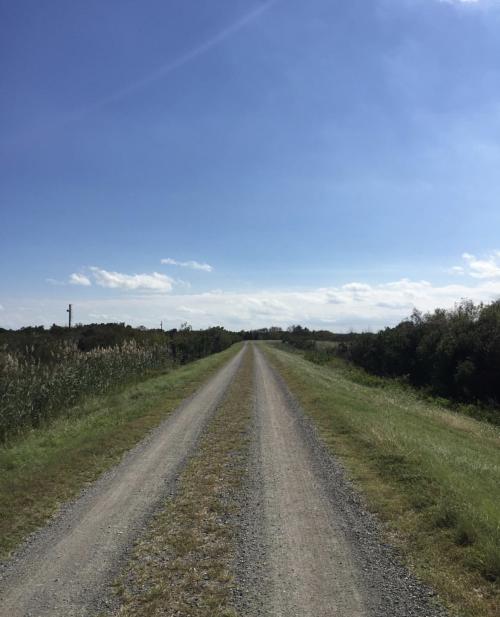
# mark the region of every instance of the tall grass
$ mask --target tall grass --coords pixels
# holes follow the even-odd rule
[[[168,346],[157,344],[142,346],[132,340],[111,348],[99,348],[86,352],[81,352],[74,343],[65,342],[51,348],[50,357],[41,362],[28,348],[24,354],[14,354],[0,351],[0,442],[4,442],[31,428],[36,428],[55,417],[63,415],[85,395],[103,393],[133,378],[145,375],[152,371],[169,368],[173,363]]]
[[[134,380],[104,394],[86,396],[63,415],[24,435],[5,444],[0,444],[0,561],[24,538],[54,514],[59,506],[76,496],[82,487],[94,481],[103,472],[118,462],[123,454],[140,441],[185,399],[190,396],[242,348],[237,344],[229,349],[166,371],[161,370],[149,378]]]

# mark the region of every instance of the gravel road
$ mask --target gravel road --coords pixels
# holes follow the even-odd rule
[[[247,513],[242,519],[238,562],[241,570],[237,604],[243,615],[276,617],[443,617],[447,613],[433,602],[433,592],[417,581],[402,564],[394,550],[383,542],[382,528],[376,518],[367,511],[362,499],[349,481],[342,465],[332,457],[318,438],[316,431],[278,373],[271,367],[265,355],[254,345],[256,404],[254,424],[254,448],[246,490],[242,498]]]
[[[108,589],[134,540],[139,535],[162,498],[167,494],[181,467],[195,447],[198,439],[214,410],[223,397],[241,362],[243,349],[202,388],[187,400],[146,439],[126,455],[119,465],[106,474],[76,501],[70,505],[47,527],[34,535],[15,557],[0,570],[0,616],[8,617],[77,617],[95,614],[103,607],[103,600],[109,596]]]
[[[432,602],[432,592],[413,578],[390,547],[383,543],[380,525],[349,482],[341,464],[330,455],[317,437],[316,431],[258,345],[250,344],[245,349],[253,348],[255,405],[247,479],[240,495],[240,512],[236,515],[239,552],[235,560],[236,577],[235,602],[239,613],[248,617],[438,617],[446,614]],[[193,396],[182,404],[165,422],[63,512],[48,526],[33,536],[10,562],[0,568],[0,617],[87,617],[107,608],[111,584],[122,567],[135,540],[142,534],[155,510],[170,491],[184,463],[195,450],[201,434],[241,365],[243,349]]]
[[[336,616],[363,617],[367,614],[361,593],[362,585],[352,559],[349,544],[339,525],[327,494],[318,478],[310,456],[309,449],[296,422],[296,416],[291,409],[263,354],[256,349],[256,373],[257,407],[260,418],[260,445],[263,487],[263,532],[267,553],[269,584],[268,613],[277,617]]]

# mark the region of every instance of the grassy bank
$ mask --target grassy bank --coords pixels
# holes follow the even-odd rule
[[[139,441],[183,400],[193,392],[240,349],[242,345],[236,345],[228,350],[189,364],[165,374],[124,388],[111,394],[89,398],[75,409],[67,418],[56,419],[49,427],[36,430],[8,446],[0,446],[0,554],[4,556],[29,533],[45,522],[57,510],[58,505],[75,496],[85,484],[91,482],[120,459],[121,455]]]
[[[232,571],[236,550],[235,530],[232,524],[232,516],[238,508],[236,494],[245,470],[248,441],[248,430],[253,406],[252,353],[248,350],[241,368],[201,442],[199,449],[180,476],[177,494],[166,503],[164,511],[158,515],[145,539],[139,543],[129,566],[117,586],[121,597],[120,617],[141,617],[189,615],[193,617],[230,617],[236,615],[232,602],[231,590],[234,584]]]
[[[340,364],[319,366],[304,359],[301,354],[288,352],[277,346],[266,345],[265,350],[307,412],[317,424],[322,438],[332,451],[343,460],[357,486],[364,492],[370,505],[386,523],[390,540],[400,548],[411,566],[421,578],[435,587],[444,601],[461,613],[476,617],[492,617],[499,612],[500,535],[500,429],[425,402],[409,391],[375,380],[363,381]]]

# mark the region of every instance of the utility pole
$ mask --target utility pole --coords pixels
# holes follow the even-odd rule
[[[72,304],[69,304],[69,306],[67,310],[68,316],[68,328],[71,329],[72,323]]]

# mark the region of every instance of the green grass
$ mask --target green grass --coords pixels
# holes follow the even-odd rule
[[[366,496],[369,503],[385,522],[390,540],[400,547],[417,574],[435,587],[444,601],[464,614],[476,617],[497,615],[499,610],[498,581],[500,574],[500,430],[496,427],[450,411],[438,405],[427,402],[407,388],[354,371],[338,360],[325,366],[319,366],[304,359],[301,354],[288,352],[277,346],[266,345],[266,351],[306,410],[317,424],[322,438],[330,449],[343,460],[353,479]]]
[[[117,583],[121,604],[117,614],[121,617],[143,617],[188,615],[192,617],[236,617],[231,591],[234,586],[234,576],[236,549],[236,514],[240,504],[236,497],[246,470],[249,440],[248,431],[252,415],[253,397],[253,355],[248,348],[241,367],[201,441],[200,446],[180,476],[175,496],[168,499],[146,535],[137,545],[133,558]]]
[[[118,461],[123,454],[141,440],[151,429],[159,424],[181,401],[192,393],[242,347],[238,344],[224,351],[139,383],[135,383],[111,394],[89,398],[65,418],[57,419],[48,427],[35,430],[13,443],[0,447],[0,554],[3,558],[29,533],[41,525],[57,511],[59,505],[73,497],[85,486]]]

